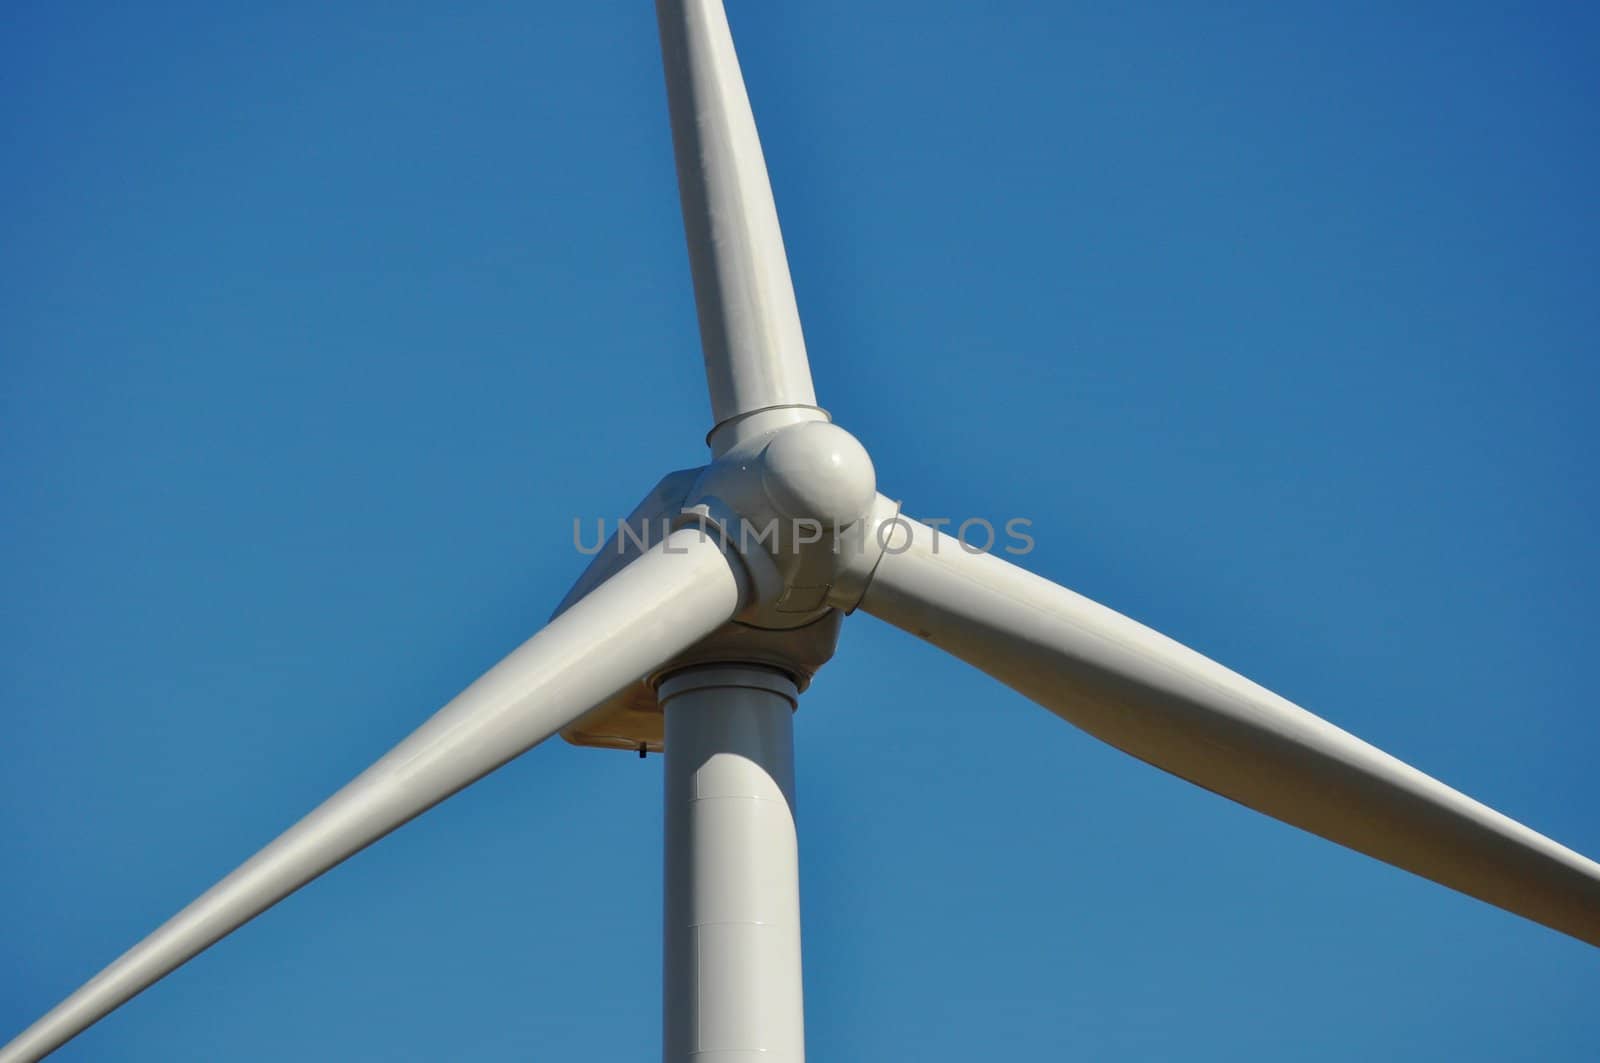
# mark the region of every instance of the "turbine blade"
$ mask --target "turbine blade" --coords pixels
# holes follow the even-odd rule
[[[815,399],[797,307],[765,161],[721,0],[658,0],[657,11],[682,209],[693,279],[708,383],[716,426],[772,408],[815,408]]]
[[[970,554],[955,539],[905,518],[868,587],[860,607],[973,665],[1086,731],[1137,758],[1260,812],[1588,942],[1600,946],[1600,866],[1427,775],[1178,643],[1124,616],[989,554]]]
[[[491,669],[381,759],[113,963],[0,1050],[0,1063],[38,1060],[202,950],[359,850],[558,731],[604,698],[655,669],[730,619],[741,606],[746,587],[740,566],[696,528],[677,531],[625,567]]]

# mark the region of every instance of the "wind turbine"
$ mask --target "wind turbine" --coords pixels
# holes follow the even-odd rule
[[[667,751],[666,1057],[677,1060],[699,1050],[798,1058],[802,1054],[790,723],[801,689],[832,652],[841,614],[858,608],[930,640],[1117,747],[1250,806],[1595,944],[1600,942],[1600,868],[1136,624],[906,517],[877,487],[866,451],[816,407],[765,172],[720,4],[662,3],[659,7],[679,172],[714,415],[709,465],[668,475],[641,504],[631,525],[642,541],[602,552],[549,626],[351,784],[23,1034],[0,1059],[34,1059],[293,889],[501,763],[560,730],[575,743]]]

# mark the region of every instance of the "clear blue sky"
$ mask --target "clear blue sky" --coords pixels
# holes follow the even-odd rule
[[[0,1025],[9,1036],[340,785],[540,624],[584,564],[569,546],[572,516],[621,515],[665,470],[700,463],[708,418],[650,6],[601,3],[442,5],[12,5],[0,44],[0,596]],[[1600,27],[1585,5],[1085,5],[735,1],[732,18],[768,151],[821,401],[873,450],[883,487],[916,514],[1032,518],[1038,543],[1030,567],[1175,636],[1561,841],[1600,854],[1593,664],[1600,640],[1596,451]],[[1600,1059],[1600,952],[1263,818],[1102,747],[1011,692],[868,617],[856,617],[797,717],[809,1048],[815,1060]],[[545,745],[336,870],[136,1000],[61,1053],[62,1060],[643,1060],[658,1053],[661,760]]]

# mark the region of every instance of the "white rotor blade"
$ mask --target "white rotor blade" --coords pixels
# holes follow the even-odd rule
[[[658,0],[657,11],[680,194],[715,424],[772,407],[816,405],[800,321],[765,161],[721,0]]]
[[[1091,734],[1157,767],[1268,815],[1588,942],[1600,946],[1600,865],[1452,789],[1209,659],[1103,606],[991,555],[968,553],[957,540],[902,517],[903,526],[879,564],[859,607],[968,662]]]
[[[649,673],[729,620],[742,606],[746,588],[740,565],[699,529],[683,529],[651,548],[561,615],[471,685],[390,752],[105,969],[0,1051],[0,1063],[37,1060],[231,931],[377,839],[558,731],[609,695]]]

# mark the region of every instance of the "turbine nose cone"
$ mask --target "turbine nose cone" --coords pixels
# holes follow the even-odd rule
[[[843,529],[866,515],[876,494],[875,470],[867,451],[855,437],[835,424],[819,421],[799,424],[782,430],[775,436],[762,454],[762,483],[769,500],[785,516],[794,519],[815,519],[827,527]]]

